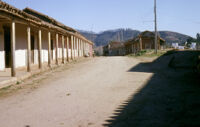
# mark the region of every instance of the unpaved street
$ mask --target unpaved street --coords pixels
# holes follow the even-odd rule
[[[30,89],[22,90],[11,95],[0,99],[0,127],[90,127],[109,127],[114,126],[119,127],[144,126],[168,126],[173,125],[170,123],[183,122],[179,118],[184,115],[186,119],[188,115],[182,111],[188,108],[187,101],[192,99],[196,105],[191,105],[197,108],[199,103],[192,96],[200,97],[195,91],[200,89],[196,86],[195,89],[191,89],[188,85],[186,89],[182,89],[179,84],[178,80],[174,80],[172,76],[183,76],[176,74],[177,70],[164,73],[169,68],[166,68],[167,61],[158,61],[162,66],[158,66],[158,64],[152,65],[149,63],[140,63],[143,62],[151,62],[153,58],[144,59],[140,59],[125,57],[101,57],[78,63],[69,68],[55,72],[50,76],[39,82],[36,89]],[[183,91],[185,96],[180,98]],[[200,116],[197,114],[191,114],[197,117]],[[185,99],[187,94],[191,95]],[[180,125],[182,124],[174,124],[174,126]]]
[[[127,72],[127,71],[139,62],[136,60],[130,59],[126,57],[113,57],[111,58],[96,58],[92,60],[81,63],[79,63],[72,68],[68,69],[63,72],[56,72],[53,77],[48,77],[53,79],[47,79],[41,83],[45,84],[47,85],[42,85],[37,89],[22,93],[12,96],[0,100],[0,123],[1,127],[23,127],[27,125],[31,127],[85,127],[89,126],[100,127],[105,121],[110,116],[115,112],[113,111],[126,100],[127,100],[130,95],[137,91],[142,86],[144,81],[151,77],[151,73],[144,73],[138,74]],[[142,78],[137,78],[142,76]]]

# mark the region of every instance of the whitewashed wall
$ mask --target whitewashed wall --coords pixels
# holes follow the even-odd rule
[[[56,53],[55,48],[54,46],[53,53],[53,60],[55,60],[56,54],[55,56]]]
[[[5,58],[4,45],[4,33],[2,24],[0,22],[0,70],[4,70],[5,68]]]
[[[41,54],[42,58],[42,62],[48,62],[48,32],[46,31],[42,31],[42,56]]]
[[[67,55],[66,52],[67,51],[65,47],[64,50],[64,57],[65,59]]]
[[[19,24],[16,24],[16,46],[15,55],[15,59],[16,67],[20,67],[28,65],[27,64],[27,27],[23,25]]]
[[[60,35],[59,35],[58,48],[58,58],[62,58],[62,39]]]
[[[73,50],[75,51],[75,57],[77,57],[77,49]]]
[[[34,32],[34,64],[38,64],[38,31],[36,32]]]
[[[27,26],[20,24],[16,24],[16,52],[15,50],[16,67],[28,66],[27,65]],[[0,22],[0,70],[4,70],[5,68],[5,59],[4,42],[4,35],[3,26]],[[44,30],[42,30],[42,53],[41,51],[42,58],[42,62],[48,62],[48,32]],[[34,31],[34,33],[31,27],[31,34],[34,35],[35,46],[34,53],[34,64],[38,64],[38,31]],[[61,36],[59,36],[58,51],[58,58],[62,58],[62,41]],[[77,41],[75,41],[75,48],[73,54],[76,57],[78,57],[78,49],[77,51],[78,46],[77,45]],[[53,39],[54,44],[53,55],[53,60],[55,60],[55,54],[56,41],[54,37]],[[67,57],[66,52],[67,52],[66,47],[66,42],[65,44],[64,55],[65,59]],[[71,58],[71,48],[70,50],[69,48],[68,53],[69,58]],[[88,53],[89,51],[89,49],[87,45],[86,50]],[[80,54],[82,54],[81,50],[80,49]]]
[[[71,49],[68,49],[68,55],[70,59],[71,57]]]
[[[78,57],[78,39],[76,39],[75,46],[75,57]]]
[[[53,48],[53,60],[55,60],[55,57],[56,57],[56,40],[55,37],[53,38],[53,46],[55,47]],[[55,35],[54,35],[55,36]]]

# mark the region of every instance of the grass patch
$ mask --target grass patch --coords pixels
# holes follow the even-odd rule
[[[154,50],[142,50],[134,54],[130,54],[127,56],[132,57],[138,57],[142,56],[149,57],[157,57],[161,56],[167,52],[163,50],[158,50],[157,55]]]
[[[8,86],[7,86],[3,88],[0,89],[0,92],[3,91],[7,90],[11,88],[11,85],[10,85]]]
[[[16,85],[19,85],[21,83],[18,81],[17,80]]]

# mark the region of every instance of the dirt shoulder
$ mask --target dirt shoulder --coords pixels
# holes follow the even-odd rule
[[[75,65],[78,65],[89,61],[93,59],[90,58],[85,58],[77,60],[76,60],[66,64],[64,66],[60,66],[43,72],[38,74],[36,74],[29,78],[22,81],[18,81],[18,82],[11,85],[7,87],[0,89],[0,99],[3,98],[10,96],[12,96],[19,93],[26,91],[31,91],[41,86],[39,85],[45,85],[42,82],[46,80],[52,80],[56,78],[57,77],[55,77],[57,73],[68,70],[69,69],[74,68]]]

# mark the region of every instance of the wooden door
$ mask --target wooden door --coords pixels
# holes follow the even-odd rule
[[[34,64],[34,56],[35,42],[34,37],[35,36],[31,35],[31,63]]]
[[[53,61],[53,55],[54,43],[53,39],[51,39],[51,58]]]
[[[5,66],[6,68],[10,68],[11,66],[11,38],[10,27],[4,27],[4,43],[5,57]]]

